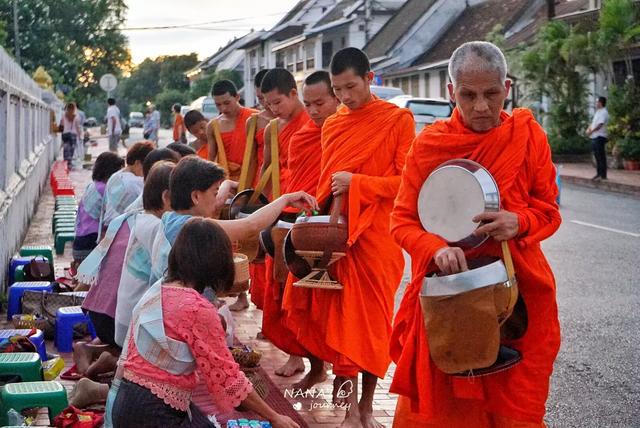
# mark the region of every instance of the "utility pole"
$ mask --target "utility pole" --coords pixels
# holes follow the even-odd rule
[[[18,9],[17,0],[13,0],[13,12],[14,34],[14,48],[15,52],[14,52],[17,63],[21,66],[21,58],[20,47],[19,36],[18,13]]]
[[[370,24],[371,20],[372,10],[371,0],[365,0],[364,4],[365,11],[364,22],[365,45],[370,39]]]

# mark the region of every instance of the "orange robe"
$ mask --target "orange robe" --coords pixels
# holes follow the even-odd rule
[[[304,191],[315,197],[320,173],[321,129],[310,119],[297,133],[293,135],[290,142],[288,159],[289,179],[287,192]],[[307,315],[306,310],[310,305],[311,289],[294,287],[293,283],[298,279],[289,274],[283,297],[282,308],[285,313],[283,320],[286,327],[298,335],[299,328],[305,324]]]
[[[204,143],[196,152],[196,154],[201,158],[207,160],[209,160],[209,148],[207,143]]]
[[[391,228],[394,238],[411,255],[413,281],[408,286],[395,319],[390,351],[397,366],[390,391],[402,395],[396,414],[395,423],[398,427],[420,420],[420,426],[496,426],[495,418],[506,418],[522,422],[510,426],[541,426],[548,392],[549,380],[560,343],[560,334],[555,294],[555,280],[540,247],[540,241],[552,235],[560,225],[561,219],[556,202],[555,172],[545,134],[528,110],[515,109],[512,116],[502,112],[502,124],[486,133],[475,133],[464,127],[459,113],[456,108],[450,120],[438,122],[424,129],[416,139],[406,161],[401,184],[392,215]],[[526,304],[529,319],[528,332],[520,339],[506,344],[522,352],[523,359],[520,364],[506,371],[487,376],[468,379],[451,377],[438,370],[430,358],[427,339],[420,307],[419,295],[425,274],[436,268],[432,260],[436,251],[446,245],[440,237],[423,230],[416,211],[417,198],[424,180],[439,164],[454,158],[473,159],[489,170],[498,184],[503,208],[518,215],[520,227],[518,236],[509,243],[521,294]],[[490,240],[480,247],[467,253],[468,258],[484,255],[501,257],[501,248],[498,242]],[[493,418],[493,422],[480,423],[470,410],[478,408]]]
[[[265,295],[263,311],[262,331],[265,337],[281,350],[291,355],[305,356],[309,354],[296,340],[295,333],[284,325],[284,313],[282,309],[282,303],[284,284],[277,282],[273,279],[273,259],[267,254],[265,260],[266,273],[265,280]],[[302,110],[298,115],[291,119],[278,133],[280,176],[280,186],[281,190],[287,189],[288,177],[287,161],[290,143],[294,134],[310,119],[306,110]]]
[[[244,158],[244,154],[246,146],[246,122],[251,115],[258,112],[256,110],[244,107],[241,108],[236,119],[234,130],[220,133],[230,171],[228,171],[229,177],[236,179],[239,177],[241,168]],[[232,164],[236,165],[234,168]]]
[[[251,287],[250,285],[251,302],[255,304],[257,308],[262,310],[264,306],[265,286],[266,278],[266,270],[264,261],[250,264],[250,269]],[[263,151],[264,145],[264,134],[265,128],[256,130],[257,156],[257,172],[261,170],[264,159],[264,155]],[[260,179],[259,174],[255,174],[253,186],[255,187]]]
[[[299,342],[318,358],[333,363],[333,372],[339,375],[352,377],[364,370],[380,378],[384,377],[390,361],[388,349],[395,293],[402,277],[404,262],[400,248],[392,239],[389,230],[390,213],[400,182],[400,176],[408,149],[415,136],[415,126],[411,112],[379,99],[375,98],[359,109],[352,111],[344,107],[327,119],[322,129],[322,151],[321,174],[318,186],[317,197],[322,207],[330,197],[332,173],[343,171],[354,173],[342,212],[347,216],[349,233],[347,255],[332,265],[332,275],[345,287],[341,291],[313,289],[307,324],[298,331]]]

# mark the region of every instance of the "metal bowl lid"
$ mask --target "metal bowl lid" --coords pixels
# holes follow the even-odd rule
[[[486,237],[476,237],[472,234],[480,225],[472,221],[475,216],[486,211],[497,211],[499,207],[499,194],[497,186],[493,178],[487,170],[477,163],[466,159],[455,159],[441,165],[431,173],[421,188],[418,199],[418,212],[421,223],[425,230],[438,235],[450,243],[467,247],[474,247],[485,241]]]
[[[296,218],[296,224],[307,223],[313,223],[330,224],[330,215],[319,215],[317,216],[304,216]],[[341,214],[338,218],[338,224],[346,224],[346,218]]]

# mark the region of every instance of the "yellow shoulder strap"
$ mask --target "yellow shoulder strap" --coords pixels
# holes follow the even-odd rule
[[[272,119],[269,124],[270,126],[270,134],[271,156],[271,165],[272,169],[271,173],[272,185],[272,189],[273,199],[277,198],[281,195],[280,182],[279,148],[278,131],[278,119]]]
[[[212,122],[212,125],[214,133],[214,138],[216,143],[217,149],[217,163],[229,174],[229,168],[223,141],[221,135],[218,121],[215,118]]]
[[[253,182],[257,161],[255,154],[255,140],[258,118],[258,113],[251,115],[247,129],[245,149],[239,182],[238,192],[245,190]]]

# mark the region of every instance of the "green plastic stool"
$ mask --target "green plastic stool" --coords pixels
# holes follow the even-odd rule
[[[18,412],[27,408],[42,407],[48,408],[50,422],[68,406],[67,392],[60,382],[54,381],[39,381],[35,382],[11,383],[2,387],[0,394],[0,425],[7,425],[7,411],[12,408]]]
[[[75,232],[63,232],[56,235],[55,240],[55,244],[56,254],[60,255],[64,253],[65,245],[66,242],[72,242],[75,238]]]
[[[19,375],[23,382],[39,381],[43,380],[41,360],[38,353],[26,352],[15,352],[13,353],[4,353],[0,354],[0,374]]]
[[[51,246],[23,246],[20,250],[20,256],[42,256],[46,257],[49,261],[53,261],[53,250]]]
[[[65,213],[69,212],[72,213],[76,213],[77,209],[78,208],[74,205],[75,206],[69,205],[64,205],[57,207],[54,212],[54,214],[57,213]]]
[[[19,265],[21,266],[17,266],[14,273],[14,281],[17,282],[24,282],[25,280],[24,265]]]
[[[75,221],[75,220],[60,219],[57,221],[52,222],[52,234],[56,234],[54,233],[61,227],[75,227],[76,222]]]
[[[75,236],[75,225],[71,226],[59,226],[56,230],[54,234],[55,239],[56,238],[62,233],[73,233]]]

